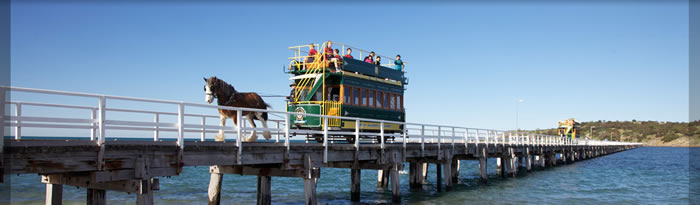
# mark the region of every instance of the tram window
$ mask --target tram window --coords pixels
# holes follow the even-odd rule
[[[395,95],[390,94],[389,108],[391,109],[395,109],[396,105],[395,107]]]
[[[377,100],[376,104],[378,108],[383,108],[384,106],[384,96],[382,92],[377,92],[376,100]]]
[[[362,97],[360,102],[361,106],[362,104],[367,105],[367,90],[362,89],[360,92],[361,92],[361,97]]]
[[[402,108],[402,100],[403,96],[399,95],[398,94],[396,99],[397,101],[397,109],[402,110],[403,106]]]
[[[353,104],[357,104],[355,105],[362,104],[359,101],[359,89],[353,89],[353,95],[354,99],[353,100]]]
[[[344,100],[344,104],[349,104],[350,102],[351,88],[347,87],[344,87],[344,91],[343,96]]]
[[[391,109],[391,106],[389,102],[390,94],[388,93],[383,93],[385,94],[384,103],[383,102],[384,108],[389,109]]]
[[[375,97],[375,91],[368,91],[369,95],[369,96],[368,100],[369,104],[368,106],[373,107],[375,106],[374,95]]]

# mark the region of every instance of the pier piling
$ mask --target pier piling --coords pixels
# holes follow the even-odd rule
[[[271,177],[269,176],[257,176],[257,204],[260,205],[270,205],[271,203]]]
[[[399,170],[400,165],[398,164],[393,164],[390,171],[391,179],[392,201],[392,202],[396,203],[400,203],[401,201],[400,188],[400,180],[398,172]]]
[[[357,168],[353,168],[352,170],[351,168],[351,201],[360,201],[361,185],[361,169]]]
[[[106,203],[106,190],[94,189],[87,188],[87,204],[90,205],[105,205]]]
[[[479,155],[479,170],[480,178],[482,183],[487,183],[488,179],[487,172],[487,161],[488,157],[486,148],[482,147],[480,150]]]
[[[445,162],[443,164],[443,174],[445,178],[444,180],[445,184],[445,190],[446,192],[450,192],[452,189],[452,172],[451,174],[452,168],[452,160],[445,160]]]
[[[220,203],[221,193],[220,195],[222,185],[223,175],[222,173],[215,173],[214,170],[217,169],[217,166],[211,166],[210,169],[211,174],[210,177],[210,183],[208,189],[208,204],[211,205],[219,205]]]
[[[45,204],[48,205],[61,205],[62,203],[62,197],[63,185],[61,184],[46,184],[46,193]]]

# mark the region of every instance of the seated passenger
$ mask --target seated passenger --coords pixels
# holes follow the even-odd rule
[[[393,68],[396,70],[402,71],[404,67],[404,65],[401,59],[401,57],[402,56],[398,55],[397,54],[396,59],[394,62],[395,67]]]
[[[335,72],[339,72],[340,70],[340,66],[342,63],[342,59],[340,55],[339,56],[339,51],[338,49],[334,49],[333,55],[330,59],[330,61],[334,66],[334,70],[331,71]]]
[[[378,55],[375,59],[375,60],[374,64],[377,65],[381,66],[381,62],[379,61],[381,61],[381,57],[379,56]]]
[[[333,55],[332,43],[331,41],[327,41],[327,44],[325,48],[324,49],[324,53],[326,57],[326,60],[328,60],[332,58],[333,57],[332,53]]]
[[[364,58],[364,62],[370,63],[370,64],[374,63],[374,57],[375,53],[373,52],[374,51],[370,52],[370,54]]]
[[[344,55],[345,58],[349,58],[354,59],[354,58],[351,54],[352,50],[351,48],[347,48],[346,53],[348,54]]]
[[[306,64],[311,63],[315,60],[315,56],[317,55],[317,52],[314,47],[315,47],[313,43],[312,43],[310,44],[309,45],[309,55],[305,57],[303,63],[304,61],[304,69],[306,69]]]

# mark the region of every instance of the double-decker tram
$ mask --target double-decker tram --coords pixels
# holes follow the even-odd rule
[[[294,56],[289,58],[291,62],[287,71],[290,75],[291,90],[286,109],[290,112],[375,119],[399,122],[405,122],[404,93],[407,83],[407,79],[404,75],[403,62],[389,57],[377,55],[371,52],[340,43],[327,41],[320,45],[312,44],[289,47],[294,52]],[[322,130],[324,121],[320,117],[291,114],[290,119],[291,128],[299,129]],[[328,118],[328,130],[355,131],[356,121]],[[360,124],[360,130],[365,133],[380,132],[380,122],[362,122]],[[403,129],[403,125],[392,123],[384,123],[384,133],[400,133]],[[335,141],[344,140],[354,144],[354,136],[329,136],[327,139]],[[322,135],[311,134],[307,136],[307,140],[323,141]],[[363,136],[359,140],[370,141],[380,140],[378,136]],[[393,137],[386,137],[385,141],[393,140]],[[381,62],[376,62],[377,57],[381,58]],[[319,48],[319,53],[314,49]]]

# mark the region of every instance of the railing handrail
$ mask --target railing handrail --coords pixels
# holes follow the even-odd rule
[[[236,128],[237,132],[244,131],[274,131],[277,135],[277,143],[280,135],[285,132],[285,146],[289,146],[289,132],[306,133],[323,133],[325,140],[329,134],[343,133],[347,134],[352,132],[346,131],[336,131],[328,130],[325,123],[323,131],[291,129],[288,122],[291,115],[299,115],[322,118],[325,122],[330,119],[349,120],[358,122],[376,122],[382,125],[388,123],[404,125],[403,131],[404,143],[410,138],[415,137],[420,138],[421,144],[425,143],[425,139],[437,139],[437,143],[446,142],[442,139],[451,139],[451,144],[461,140],[490,144],[500,143],[536,145],[602,145],[637,145],[641,143],[634,143],[610,141],[569,139],[562,136],[547,135],[525,132],[428,124],[351,117],[333,116],[317,114],[224,106],[165,100],[118,96],[28,88],[0,86],[0,92],[10,91],[99,98],[101,103],[97,107],[33,102],[16,101],[2,102],[16,105],[16,115],[5,118],[9,123],[1,122],[16,128],[16,138],[21,137],[20,131],[22,126],[23,120],[30,121],[44,122],[53,120],[57,123],[91,123],[91,125],[69,125],[25,124],[29,127],[39,127],[43,125],[53,128],[91,128],[91,140],[98,136],[98,145],[104,142],[104,134],[100,134],[107,128],[132,130],[137,131],[154,130],[154,139],[158,140],[158,131],[178,132],[178,145],[183,146],[184,132],[199,132],[201,128],[202,140],[204,140],[204,134],[212,132],[211,128],[226,129],[222,126],[206,125],[204,118],[215,118],[216,116],[186,113],[184,107],[192,107],[233,110],[238,111],[264,112],[284,115],[285,121],[269,119],[277,124],[277,128],[259,128],[245,127],[245,122]],[[44,106],[92,110],[91,119],[38,117],[23,117],[20,113],[22,105]],[[103,101],[107,99],[178,105],[178,112],[164,112],[148,110],[140,110],[106,107]],[[155,122],[108,120],[104,118],[104,111],[129,112],[155,114]],[[178,115],[178,123],[165,123],[159,122],[158,115]],[[184,123],[184,117],[198,117],[202,119],[201,125]],[[400,136],[403,134],[384,134],[384,126],[380,126],[379,131],[382,139],[386,136]],[[354,135],[378,135],[373,132],[361,132],[357,130]],[[408,134],[412,131],[421,131],[420,135]],[[243,123],[242,116],[238,115],[238,121]],[[424,128],[436,127],[436,130]],[[284,129],[280,127],[284,121]],[[510,137],[504,137],[507,132]],[[426,131],[434,133],[429,135]],[[323,144],[328,147],[328,142]],[[122,126],[133,126],[132,128]]]

